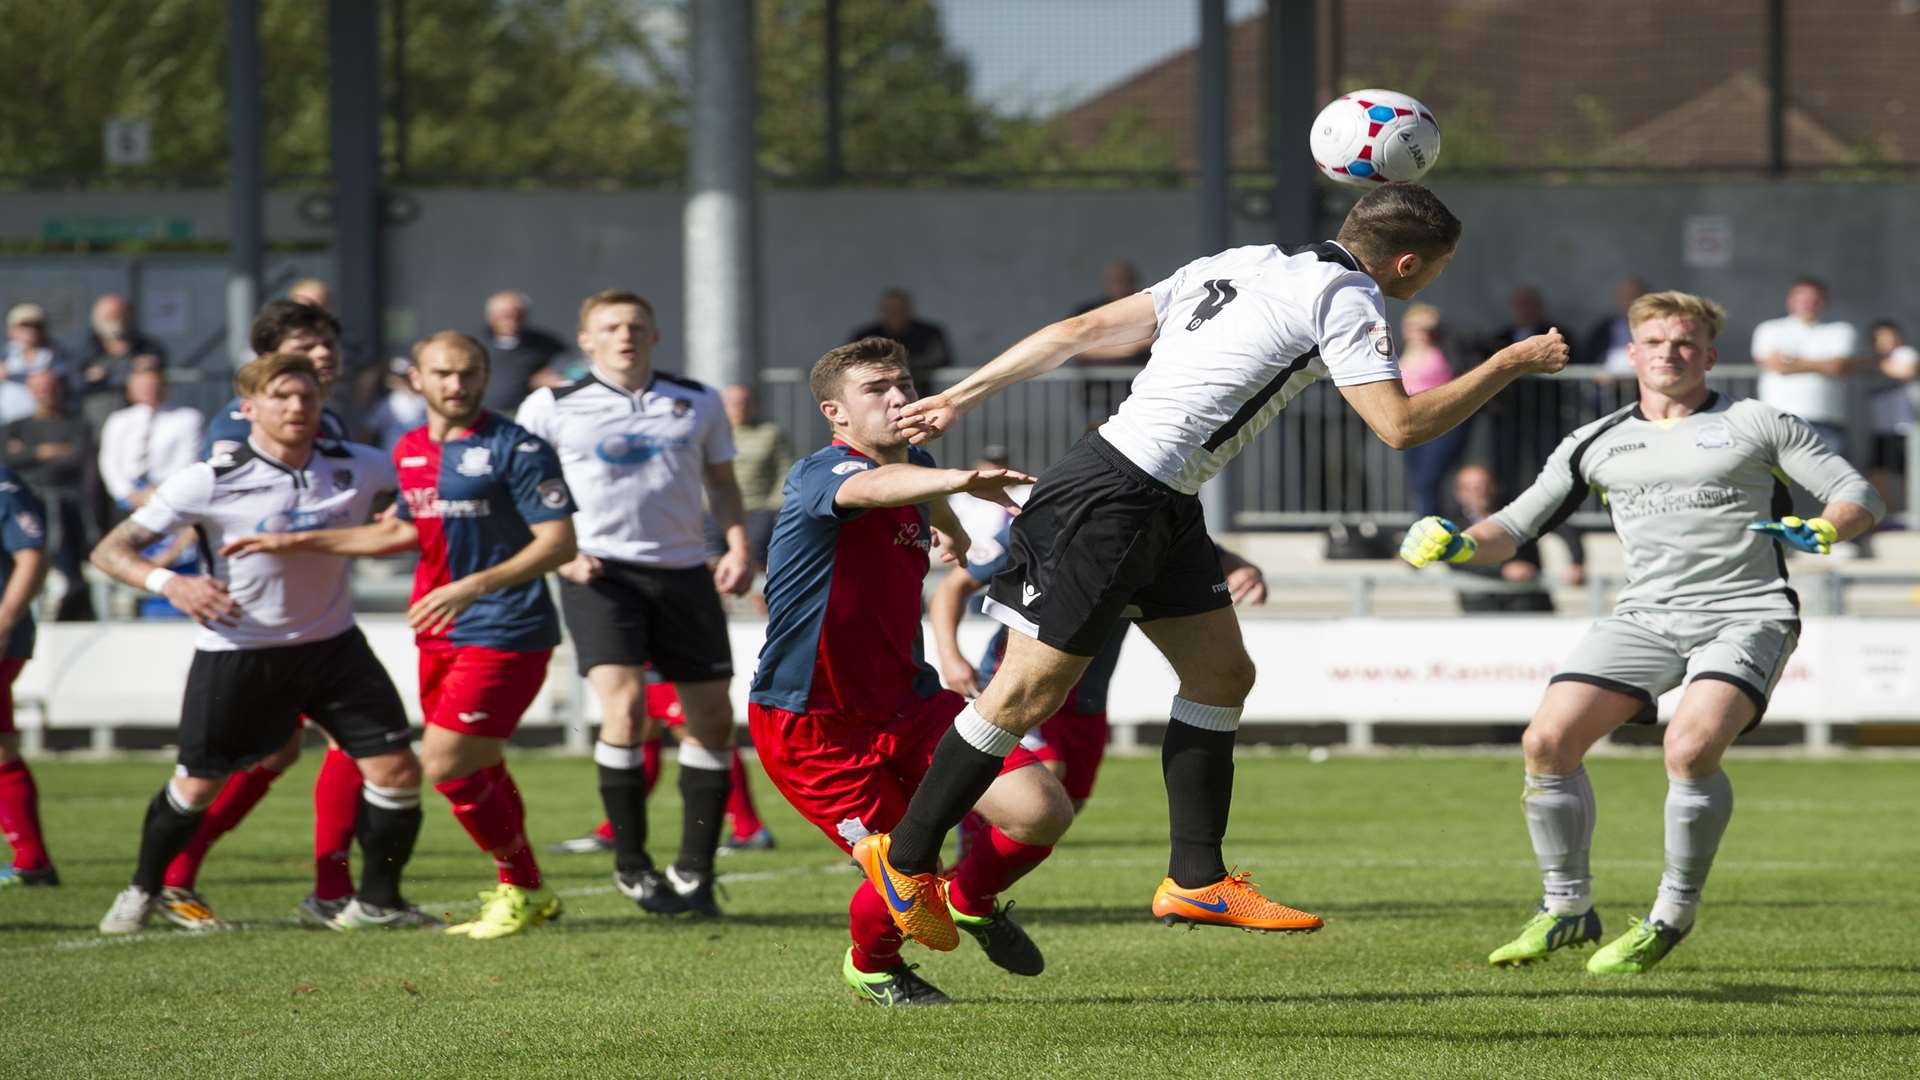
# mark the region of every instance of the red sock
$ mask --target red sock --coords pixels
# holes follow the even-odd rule
[[[752,800],[747,774],[739,751],[736,747],[732,752],[730,767],[730,788],[726,811],[730,818],[732,834],[735,839],[745,840],[759,832],[763,826]]]
[[[997,896],[1044,859],[1053,850],[1051,845],[1041,846],[1024,844],[1009,837],[995,826],[974,838],[965,858],[955,867],[948,891],[949,905],[964,914],[983,916],[990,914]]]
[[[849,905],[850,930],[853,942],[852,958],[855,969],[867,973],[879,973],[899,964],[903,937],[890,916],[886,903],[868,882],[863,882],[855,892]]]
[[[19,870],[44,870],[50,865],[41,830],[37,802],[37,788],[32,774],[25,761],[17,759],[0,765],[0,826],[13,850],[13,865]]]
[[[512,781],[500,767],[480,770],[465,777],[436,784],[435,789],[448,799],[455,817],[479,847],[494,857],[501,882],[527,888],[539,888],[541,881],[539,869],[525,836],[518,799],[512,792]]]
[[[353,759],[339,748],[330,747],[324,756],[314,787],[315,824],[314,829],[315,896],[323,900],[344,899],[355,892],[349,861],[361,799],[362,776]]]
[[[495,784],[501,785],[504,792],[511,802],[515,818],[520,824],[524,833],[525,812],[524,803],[516,783],[502,761],[483,770]]]
[[[192,890],[195,886],[198,872],[212,845],[241,822],[261,800],[281,773],[262,765],[256,766],[231,775],[204,814],[187,845],[167,866],[163,881],[165,886]]]
[[[661,756],[664,736],[657,736],[642,742],[642,767],[645,779],[646,791],[649,796],[656,785],[659,777]],[[611,839],[610,825],[608,837]]]
[[[594,831],[594,834],[604,840],[611,842],[614,838],[612,825],[610,820],[604,819]]]

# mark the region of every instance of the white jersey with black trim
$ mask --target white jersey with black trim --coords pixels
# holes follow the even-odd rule
[[[1288,251],[1269,245],[1234,248],[1190,263],[1150,288],[1159,331],[1148,362],[1115,415],[1099,428],[1102,437],[1142,470],[1176,490],[1193,495],[1312,382],[1329,375],[1338,387],[1400,378],[1381,291],[1348,250],[1331,241]]]
[[[382,496],[391,496],[397,486],[394,466],[384,453],[372,447],[329,440],[317,441],[306,464],[297,470],[261,451],[250,441],[172,474],[130,519],[141,527],[166,536],[194,527],[205,573],[224,582],[241,613],[236,626],[201,626],[195,648],[205,651],[247,650],[285,646],[333,638],[353,628],[348,557],[314,553],[250,554],[229,560],[216,554],[233,539],[263,533],[302,532],[367,523]]]
[[[630,392],[594,372],[564,387],[536,389],[517,409],[516,423],[551,444],[559,454],[565,480],[579,508],[574,518],[579,550],[599,558],[662,568],[682,568],[703,564],[706,558],[704,492],[706,466],[733,460],[735,452],[730,423],[717,392],[701,383],[656,371],[641,392]]]

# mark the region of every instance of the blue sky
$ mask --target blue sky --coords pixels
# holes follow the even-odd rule
[[[940,0],[950,44],[972,60],[976,98],[999,107],[1050,112],[1071,105],[1172,54],[1195,45],[1198,39],[1198,3],[1194,0]],[[1233,23],[1264,10],[1264,0],[1228,0],[1228,19]]]

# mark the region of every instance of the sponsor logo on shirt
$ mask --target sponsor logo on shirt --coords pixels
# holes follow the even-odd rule
[[[897,546],[907,546],[929,551],[931,544],[931,539],[921,535],[921,525],[917,522],[909,522],[901,525],[896,535],[895,542]]]
[[[1648,444],[1644,442],[1634,442],[1617,444],[1608,447],[1602,456],[1602,460],[1609,459],[1614,456],[1635,451],[1646,449]]]
[[[836,465],[831,470],[834,475],[846,475],[856,472],[865,470],[870,467],[869,463],[864,461],[847,461]]]
[[[1391,358],[1394,354],[1394,348],[1390,328],[1386,323],[1378,323],[1368,326],[1367,333],[1373,348],[1378,355],[1384,358]]]
[[[569,499],[569,493],[563,479],[557,477],[546,480],[539,484],[536,490],[541,503],[551,509],[559,509],[565,506]]]
[[[473,446],[463,450],[460,461],[456,466],[456,471],[461,475],[469,477],[485,477],[492,473],[491,448],[483,446]]]
[[[440,498],[436,487],[405,489],[402,494],[407,503],[409,511],[415,518],[474,518],[490,516],[491,507],[488,499],[449,500]]]
[[[1648,485],[1611,488],[1608,492],[1608,502],[1616,519],[1623,520],[1738,505],[1745,501],[1741,491],[1724,487],[1698,487],[1675,490],[1670,482],[1660,482]]]
[[[646,434],[629,433],[608,436],[600,441],[595,449],[596,455],[602,460],[614,465],[638,465],[647,462],[666,450],[685,448],[690,444],[683,438],[658,438]]]
[[[274,514],[260,520],[255,527],[255,533],[287,533],[313,531],[346,524],[349,519],[345,506],[289,510]]]

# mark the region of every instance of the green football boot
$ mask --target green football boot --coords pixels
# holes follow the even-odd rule
[[[843,960],[843,979],[865,1001],[885,1007],[943,1006],[952,1004],[951,998],[917,975],[917,965],[897,964],[883,972],[875,973],[862,972],[854,966],[851,947]]]
[[[1650,970],[1690,933],[1691,926],[1676,930],[1659,921],[1643,920],[1636,923],[1632,929],[1599,950],[1590,958],[1587,967],[1589,972],[1597,974],[1642,974]]]
[[[1550,953],[1563,948],[1576,947],[1599,942],[1602,933],[1601,924],[1596,911],[1591,908],[1579,915],[1565,916],[1551,914],[1542,907],[1530,920],[1515,939],[1492,952],[1487,959],[1493,966],[1520,966],[1546,959]]]

